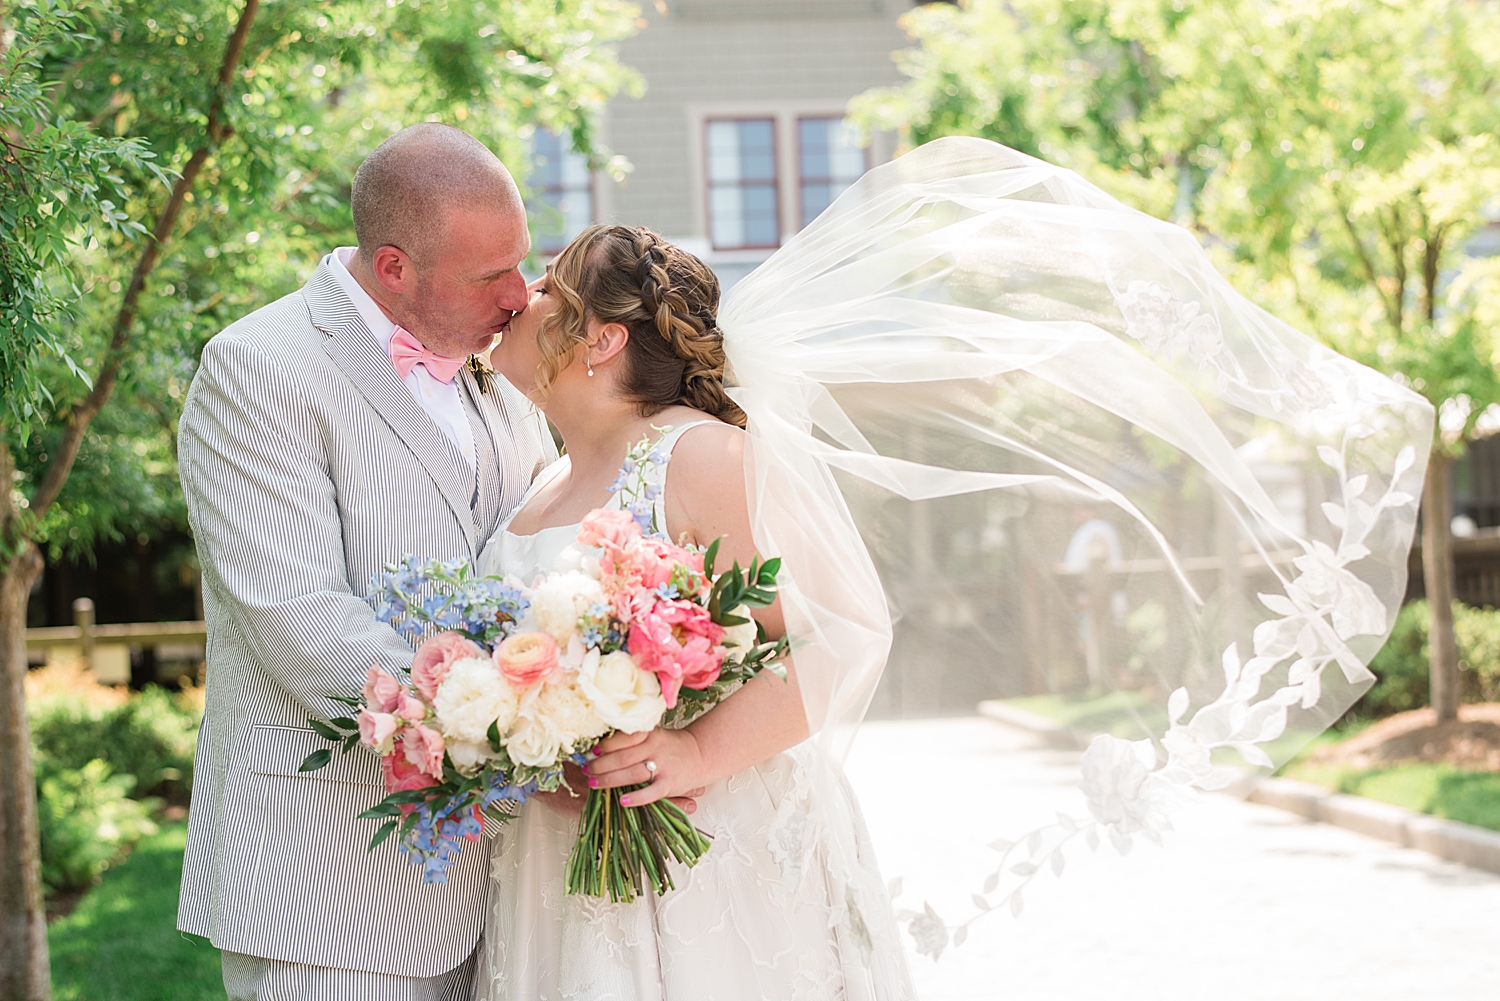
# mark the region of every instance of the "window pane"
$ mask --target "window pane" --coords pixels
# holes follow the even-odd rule
[[[555,254],[593,221],[594,211],[591,178],[586,157],[572,151],[571,136],[538,129],[533,136],[531,172],[528,178],[530,193],[527,205],[536,250],[543,255]]]
[[[803,225],[809,223],[865,171],[866,151],[858,145],[856,131],[850,123],[840,118],[807,118],[799,120],[800,199]]]
[[[779,241],[774,124],[772,119],[725,119],[708,121],[706,131],[707,172],[709,187],[710,236],[715,247],[726,249],[777,245]]]

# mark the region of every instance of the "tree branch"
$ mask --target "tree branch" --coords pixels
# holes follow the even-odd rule
[[[1392,323],[1395,333],[1399,337],[1401,333],[1399,307],[1395,305],[1380,286],[1378,273],[1372,256],[1357,230],[1351,217],[1351,209],[1336,191],[1334,197],[1346,229],[1370,284],[1381,301],[1387,315],[1388,322]]]
[[[69,476],[88,426],[109,399],[123,364],[130,352],[140,299],[146,280],[159,262],[163,248],[170,239],[186,199],[209,156],[233,131],[224,115],[225,98],[258,10],[259,0],[246,0],[242,13],[224,51],[215,92],[208,111],[205,143],[192,153],[175,184],[133,272],[114,323],[111,339],[93,387],[81,403],[69,414],[67,426],[52,455],[30,504],[33,516],[40,520],[58,497]]]

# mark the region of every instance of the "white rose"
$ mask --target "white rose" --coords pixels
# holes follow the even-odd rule
[[[656,675],[639,668],[627,652],[617,651],[601,656],[597,650],[590,650],[578,674],[579,687],[590,700],[599,719],[609,726],[626,733],[636,733],[652,729],[659,724],[666,707]]]
[[[563,742],[561,734],[549,720],[539,717],[523,717],[518,720],[514,729],[503,741],[512,761],[518,764],[535,767],[546,767],[555,764],[562,751]]]
[[[605,596],[599,582],[579,571],[568,571],[554,574],[539,584],[531,596],[531,611],[538,629],[551,635],[561,647],[566,647],[577,628],[577,620],[596,602],[604,602]]]
[[[494,723],[500,733],[504,733],[515,719],[519,705],[519,696],[500,674],[491,659],[465,658],[454,663],[434,696],[433,705],[439,728],[445,736],[453,740],[474,743],[486,743],[489,726]]]
[[[465,776],[473,775],[488,761],[496,757],[487,742],[476,742],[451,740],[446,743],[446,750],[456,769]]]
[[[610,727],[596,713],[593,705],[575,681],[543,686],[531,709],[531,714],[547,721],[559,734],[565,747],[571,750],[582,740],[602,736]]]
[[[748,621],[740,625],[725,627],[723,641],[725,646],[734,648],[735,653],[744,654],[756,645],[757,637],[757,629],[755,621],[751,618],[748,606],[741,604],[728,614],[747,619]]]

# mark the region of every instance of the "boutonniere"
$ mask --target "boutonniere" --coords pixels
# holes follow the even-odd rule
[[[488,393],[490,388],[490,378],[495,371],[489,363],[487,358],[476,354],[470,356],[467,365],[477,384],[481,393]]]

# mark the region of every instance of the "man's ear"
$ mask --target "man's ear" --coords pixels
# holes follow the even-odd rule
[[[618,323],[591,324],[590,333],[594,335],[588,347],[588,357],[591,365],[598,366],[617,356],[626,348],[630,335],[628,329],[625,325]]]
[[[385,245],[376,250],[373,257],[372,268],[377,281],[389,291],[398,295],[411,292],[415,281],[415,270],[409,256],[399,248],[392,245]]]

